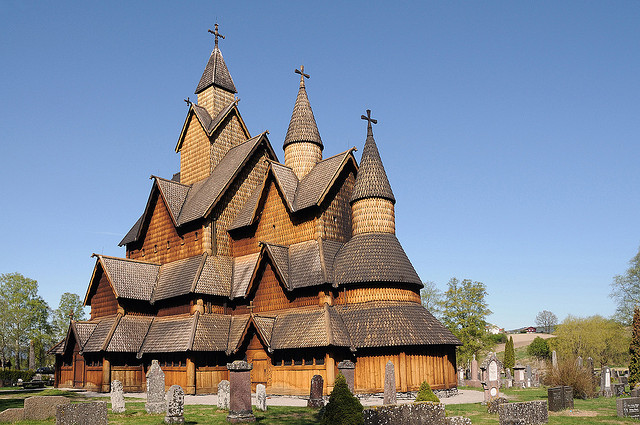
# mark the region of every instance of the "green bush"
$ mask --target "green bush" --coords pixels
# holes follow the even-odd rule
[[[363,407],[359,400],[352,394],[348,387],[345,379],[342,374],[338,374],[334,384],[334,388],[330,396],[329,401],[325,408],[321,424],[326,425],[360,425],[364,423],[363,412]]]
[[[35,373],[33,370],[15,370],[8,369],[4,370],[0,370],[0,380],[5,381],[10,381],[14,383],[18,381],[18,379],[22,379],[24,381],[30,381]]]
[[[536,358],[542,359],[549,358],[550,354],[548,342],[544,339],[540,337],[536,337],[530,344],[527,348],[527,353],[531,356],[538,357]]]
[[[426,380],[421,383],[415,402],[423,402],[427,401],[434,402],[440,402],[439,398],[434,394],[430,387],[430,386]]]
[[[631,359],[629,367],[630,376],[629,374],[629,385],[632,390],[636,384],[640,382],[640,310],[637,306],[634,311],[632,326],[632,336],[629,351]]]
[[[489,340],[495,344],[507,343],[507,337],[505,333],[499,333],[497,334],[490,334],[489,336]]]

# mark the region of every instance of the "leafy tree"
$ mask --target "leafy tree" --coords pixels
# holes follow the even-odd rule
[[[448,283],[448,288],[444,295],[442,314],[442,320],[444,324],[463,344],[457,350],[459,364],[463,364],[475,354],[479,356],[481,350],[490,345],[489,336],[485,329],[487,324],[486,318],[491,312],[486,301],[487,292],[486,287],[483,283],[466,279],[460,281],[453,277]]]
[[[614,276],[611,286],[611,290],[610,297],[617,303],[616,315],[616,319],[625,324],[630,324],[632,318],[634,314],[635,306],[640,304],[640,249],[637,254],[629,261],[629,267],[624,274]]]
[[[555,349],[559,357],[574,360],[579,356],[585,358],[592,357],[595,364],[603,365],[619,365],[627,363],[629,358],[630,332],[625,326],[611,319],[607,319],[598,315],[582,318],[569,315],[556,329],[555,333],[556,337],[547,341],[551,349]]]
[[[504,368],[514,369],[513,368],[515,365],[515,352],[513,338],[511,335],[505,345],[505,349],[503,363]]]
[[[630,356],[631,356],[629,368],[629,380],[630,388],[634,388],[636,383],[640,382],[640,310],[637,306],[634,311],[631,342],[629,348]]]
[[[432,313],[435,317],[440,317],[442,309],[443,295],[441,291],[437,287],[435,283],[431,281],[426,281],[428,282],[423,282],[424,287],[420,292],[421,301],[423,306]]]
[[[338,374],[335,380],[334,388],[329,398],[329,401],[325,408],[324,414],[322,419],[321,424],[326,425],[359,425],[364,423],[363,412],[363,407],[359,400],[353,395],[349,389],[343,374]]]
[[[539,359],[543,359],[548,358],[550,353],[549,350],[549,346],[546,340],[540,337],[536,337],[530,344],[527,348],[527,353],[531,356],[533,356]]]
[[[551,333],[554,327],[558,324],[558,320],[557,316],[553,313],[547,310],[543,310],[537,314],[535,321],[537,326],[543,327],[547,334]]]
[[[62,340],[66,335],[68,328],[71,314],[75,320],[85,320],[85,314],[83,306],[83,302],[77,294],[66,292],[61,295],[61,296],[58,308],[53,312],[52,319],[55,342]]]
[[[18,273],[0,274],[0,292],[3,296],[0,300],[0,317],[3,325],[0,330],[7,345],[7,349],[12,348],[15,360],[14,369],[20,369],[22,354],[28,353],[29,341],[42,339],[52,332],[48,322],[49,316],[49,308],[46,302],[37,294],[38,288],[37,281],[28,278]]]

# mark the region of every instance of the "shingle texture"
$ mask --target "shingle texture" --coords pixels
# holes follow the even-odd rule
[[[193,328],[193,322],[196,316],[182,316],[178,317],[174,316],[155,318],[152,323],[140,351],[141,354],[146,353],[177,352],[183,352],[190,349],[191,336]]]
[[[353,344],[356,348],[410,345],[429,345],[448,344],[461,345],[461,342],[420,304],[411,302],[391,302],[370,302],[359,304],[350,304],[336,307],[339,312],[347,328]]]
[[[351,203],[360,199],[373,197],[384,198],[389,200],[395,203],[395,199],[373,136],[371,126],[369,123],[367,136],[361,159],[360,165],[353,192],[351,198]]]
[[[213,133],[227,116],[236,108],[237,102],[235,100],[230,103],[218,113],[215,117],[211,117],[208,111],[203,107],[196,104],[191,105],[195,114],[207,135],[211,136]]]
[[[84,352],[97,352],[101,351],[114,325],[116,320],[120,316],[109,316],[111,317],[106,317],[99,321],[97,325],[84,346],[83,349]]]
[[[162,265],[158,279],[158,283],[153,295],[153,300],[156,301],[170,298],[190,293],[199,276],[199,272],[205,260],[205,255],[200,255],[168,263]]]
[[[136,222],[131,228],[120,242],[119,246],[127,245],[126,244],[137,241],[139,232],[144,218],[144,213]]]
[[[107,352],[118,352],[137,353],[140,349],[153,319],[152,317],[138,316],[132,316],[126,315],[120,319],[106,349]]]
[[[256,253],[234,258],[233,273],[233,279],[231,293],[231,299],[235,298],[244,297],[249,286],[252,276],[257,264],[260,254]]]
[[[194,292],[199,294],[203,294],[223,296],[229,296],[231,292],[231,288],[233,268],[233,258],[224,256],[207,256],[204,266],[196,284]]]
[[[111,257],[99,256],[99,261],[103,266],[113,286],[118,297],[138,300],[149,301],[154,287],[160,266],[155,264],[125,259]]]
[[[420,279],[394,234],[386,233],[366,233],[353,236],[340,250],[334,260],[334,284],[342,284],[372,282],[388,282],[411,283],[422,286]]]
[[[273,260],[274,265],[280,274],[287,288],[290,288],[289,279],[289,248],[281,245],[266,244],[266,248],[269,252]]]
[[[184,185],[174,181],[161,178],[155,177],[158,186],[166,203],[173,220],[176,223],[183,205],[185,201],[190,188],[190,185]]]
[[[296,195],[298,184],[298,179],[292,169],[281,164],[271,162],[271,169],[278,185],[281,189],[290,210],[293,210],[293,202]]]
[[[236,350],[240,342],[243,333],[250,319],[250,314],[242,315],[232,316],[231,320],[231,324],[229,330],[229,335],[227,352],[232,352]]]
[[[193,345],[193,351],[227,351],[229,334],[231,322],[231,316],[213,315],[201,315],[198,320]]]
[[[337,314],[334,312],[330,312],[331,306],[314,310],[297,311],[281,314],[276,317],[273,326],[271,340],[271,346],[274,350],[279,349],[322,347],[331,345],[336,346],[351,346],[346,329],[341,320],[335,317],[333,321],[331,316]]]
[[[219,48],[216,46],[212,52],[204,71],[195,91],[196,95],[211,86],[215,85],[236,94],[237,91]]]
[[[289,262],[289,287],[293,289],[310,286],[318,285],[326,282],[323,271],[320,253],[320,245],[317,240],[308,241],[291,245],[288,250]]]
[[[252,318],[257,327],[259,332],[268,345],[270,345],[275,318],[271,317],[263,316],[257,316],[257,315]]]
[[[84,346],[95,329],[98,323],[84,322],[73,322],[73,326],[78,339],[78,343],[81,348]]]
[[[310,142],[318,145],[322,148],[323,146],[312,110],[307,95],[303,77],[301,77],[300,85],[287,133],[284,142],[284,147],[295,142]]]

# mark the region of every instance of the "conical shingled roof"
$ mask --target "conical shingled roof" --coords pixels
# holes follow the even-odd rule
[[[212,85],[220,87],[233,93],[237,93],[236,88],[226,65],[223,58],[222,54],[217,45],[216,45],[213,50],[195,92],[196,95]]]
[[[285,138],[283,147],[295,142],[308,142],[315,143],[323,150],[323,145],[311,107],[308,99],[304,82],[305,74],[301,73],[300,87],[294,107],[287,133]]]
[[[382,198],[387,199],[395,204],[395,199],[388,179],[377,147],[374,138],[370,120],[368,124],[367,136],[361,159],[360,165],[350,202],[352,203],[358,200],[366,198]]]

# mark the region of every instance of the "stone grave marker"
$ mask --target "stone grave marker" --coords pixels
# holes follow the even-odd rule
[[[640,397],[640,386],[639,388],[637,384],[636,387],[630,390],[631,397]]]
[[[624,384],[625,385],[629,384],[628,383],[628,377],[626,376],[620,376],[619,379],[620,383]]]
[[[229,409],[229,414],[226,420],[232,423],[251,422],[255,422],[255,417],[252,410],[251,399],[251,375],[252,365],[245,361],[237,360],[226,365],[229,371],[230,392]]]
[[[631,397],[629,398],[620,398],[616,400],[617,414],[618,417],[629,417],[633,418],[640,419],[640,397]]]
[[[621,383],[616,383],[612,385],[612,392],[613,396],[617,397],[621,397],[625,395],[625,384]]]
[[[528,388],[532,386],[532,369],[530,365],[527,365],[525,371],[526,388],[527,386]]]
[[[460,367],[459,366],[457,375],[458,379],[458,386],[463,386],[464,384],[465,376],[465,372],[464,368]]]
[[[562,386],[558,387],[550,387],[547,389],[548,395],[548,407],[549,411],[555,411],[553,412],[559,411],[564,409],[564,400],[563,402],[564,394],[564,390]]]
[[[121,381],[117,380],[112,380],[111,385],[110,396],[112,408],[111,409],[113,413],[125,413],[125,404],[123,388]]]
[[[256,389],[256,408],[261,411],[266,411],[267,409],[266,399],[267,399],[266,393],[266,389],[265,385],[261,384],[257,384]]]
[[[323,379],[321,375],[314,375],[311,380],[310,391],[310,397],[307,404],[308,407],[320,408],[324,406],[323,391]]]
[[[69,399],[63,396],[34,396],[24,399],[24,420],[45,420],[56,415],[57,406],[62,405],[66,405],[70,403]]]
[[[563,396],[564,408],[567,409],[573,409],[574,407],[573,388],[570,386],[564,386],[563,389],[564,394]]]
[[[475,353],[471,362],[471,376],[469,382],[466,384],[472,387],[480,387],[481,383],[478,377],[478,361],[476,360]]]
[[[353,394],[354,392],[355,369],[355,365],[351,360],[346,360],[338,363],[337,367],[339,371],[345,378],[348,387]]]
[[[163,421],[168,424],[184,424],[184,391],[180,385],[172,385],[169,389],[166,396],[166,415]]]
[[[555,350],[553,350],[551,354],[552,356],[552,366],[555,370],[557,368],[558,364],[557,358],[557,354]]]
[[[583,366],[583,358],[580,356],[578,356],[576,360],[576,364],[578,368],[582,368]]]
[[[547,401],[530,401],[528,402],[517,402],[500,404],[498,408],[499,422],[500,425],[515,424],[528,424],[532,425],[539,424],[548,423],[548,418]]]
[[[108,425],[108,418],[107,403],[103,401],[98,402],[94,402],[78,403],[62,405],[57,406],[55,415],[56,419],[56,425]]]
[[[24,420],[24,408],[9,408],[0,412],[0,422],[15,422]]]
[[[481,366],[483,373],[484,401],[485,402],[491,399],[499,396],[500,382],[500,376],[499,372],[503,367],[502,363],[498,359],[492,351],[484,360]]]
[[[513,369],[514,369],[514,385],[517,387],[524,388],[525,384],[525,367],[521,365],[515,365]]]
[[[230,386],[229,380],[221,380],[218,385],[217,402],[217,408],[225,410],[229,410]]]
[[[611,372],[609,366],[603,366],[601,372],[601,394],[605,397],[612,397],[613,394],[611,386]]]
[[[388,361],[385,366],[384,394],[383,401],[383,405],[396,404],[397,402],[396,386],[395,377],[395,371],[394,364],[390,361]]]
[[[146,412],[150,414],[159,414],[164,413],[166,408],[165,401],[165,375],[159,365],[158,360],[152,360],[152,363],[146,375],[147,395],[147,400],[145,406]]]
[[[590,376],[591,375],[593,379],[594,385],[597,385],[597,381],[595,377],[594,368],[594,363],[592,358],[590,357],[588,357],[586,361],[586,366],[590,372]]]

